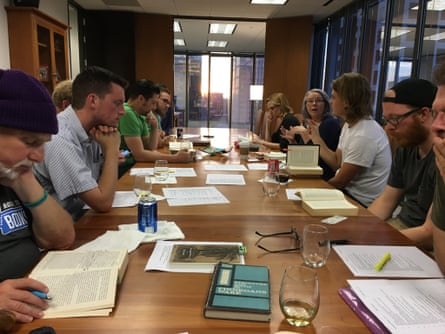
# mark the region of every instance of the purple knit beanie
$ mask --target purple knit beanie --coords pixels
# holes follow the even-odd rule
[[[15,70],[0,70],[0,126],[42,133],[55,134],[58,132],[57,113],[53,102],[45,86],[33,77],[21,71]]]

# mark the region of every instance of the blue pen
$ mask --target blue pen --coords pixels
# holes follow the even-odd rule
[[[43,292],[36,290],[31,290],[30,292],[36,296],[42,299],[51,300],[52,298],[50,296]]]

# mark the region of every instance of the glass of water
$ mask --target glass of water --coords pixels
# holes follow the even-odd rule
[[[329,237],[328,232],[328,228],[320,224],[308,224],[304,226],[303,233],[302,241],[300,251],[303,260],[305,264],[311,267],[316,268],[321,267],[325,265],[329,256],[331,250]]]
[[[289,324],[296,327],[300,327],[309,325],[316,315],[319,308],[319,288],[317,275],[316,271],[303,265],[287,267],[282,278],[279,295],[279,301],[281,310]]]
[[[141,197],[150,196],[151,194],[152,188],[151,175],[149,174],[144,173],[140,174],[136,174],[135,176],[133,190],[136,195],[136,196]]]
[[[271,197],[276,196],[279,192],[280,186],[280,182],[278,176],[278,174],[273,172],[266,172],[262,180],[262,184],[263,192],[266,196]]]
[[[166,160],[156,160],[154,166],[154,171],[155,179],[159,181],[163,181],[167,180],[169,173],[168,161]]]

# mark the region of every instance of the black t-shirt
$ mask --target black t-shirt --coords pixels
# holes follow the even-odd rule
[[[283,119],[277,131],[271,135],[271,141],[274,143],[279,143],[280,145],[280,149],[284,149],[287,148],[288,144],[288,140],[281,137],[281,128],[284,128],[288,130],[290,129],[290,127],[296,126],[300,125],[300,123],[296,117],[292,114],[288,113]]]
[[[40,251],[33,237],[32,228],[32,216],[29,210],[24,207],[20,200],[12,189],[0,185],[0,281],[7,279],[22,277],[28,273],[38,261],[40,257]]]

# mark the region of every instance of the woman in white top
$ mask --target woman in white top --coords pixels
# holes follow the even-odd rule
[[[345,122],[341,132],[338,146],[335,151],[330,150],[319,134],[318,125],[314,122],[308,121],[308,125],[311,129],[311,136],[314,143],[320,145],[320,156],[337,174],[327,182],[336,187],[343,190],[349,195],[367,207],[378,197],[385,187],[391,166],[391,152],[389,142],[385,131],[376,121],[372,119],[371,92],[368,80],[362,75],[358,73],[345,73],[332,82],[332,95],[330,101],[334,115],[343,118]]]

